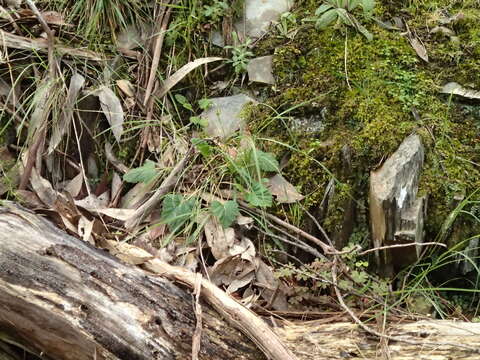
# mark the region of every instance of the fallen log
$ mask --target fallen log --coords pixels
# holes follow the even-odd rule
[[[146,267],[158,275],[124,264],[109,254],[66,234],[41,217],[5,201],[0,210],[0,359],[16,360],[14,346],[45,359],[191,359],[196,322],[194,299],[188,290],[163,278],[168,278],[192,287],[196,276],[183,269],[175,268],[154,260]],[[329,323],[320,320],[300,323],[279,322],[273,330],[282,341],[298,359],[310,360],[355,358],[372,359],[476,359],[480,358],[480,324],[431,320],[388,325],[383,338],[372,336],[356,325],[345,321]],[[246,327],[242,314],[232,323],[244,333],[229,325],[228,317],[235,317],[217,301],[225,295],[203,279],[201,292],[203,312],[199,359],[265,359],[263,352],[275,357],[275,350],[262,348],[263,344],[248,340],[257,325],[266,331],[260,317]],[[277,346],[273,342],[266,346]]]
[[[185,290],[158,276],[149,276],[145,271],[122,263],[110,255],[66,234],[41,217],[12,205],[0,208],[0,340],[18,345],[34,354],[44,354],[53,359],[123,359],[127,360],[144,359],[191,359],[192,336],[196,325],[192,296]],[[233,329],[210,308],[205,307],[202,317],[203,324],[199,359],[264,359],[260,350],[237,330]]]

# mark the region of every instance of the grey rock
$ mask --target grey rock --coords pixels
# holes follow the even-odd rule
[[[325,107],[317,114],[306,117],[296,118],[291,118],[291,129],[296,133],[300,135],[309,135],[321,133],[325,130],[326,126],[325,118],[327,111]]]
[[[418,242],[423,242],[423,228],[426,205],[426,198],[417,198],[419,180],[424,160],[424,149],[419,135],[411,135],[405,139],[395,153],[389,157],[379,169],[371,172],[369,197],[370,201],[370,218],[373,241],[375,247]],[[380,270],[384,275],[389,276],[417,259],[421,248],[414,246],[407,246],[378,251],[376,255]]]
[[[274,84],[275,80],[273,76],[273,56],[264,56],[260,57],[250,60],[250,61],[247,67],[248,75],[250,81],[255,82],[270,84]]]
[[[278,20],[282,14],[290,10],[293,4],[293,0],[245,0],[245,12],[244,16],[235,26],[238,32],[249,38],[257,38],[263,35],[267,30],[271,22]]]
[[[255,102],[255,100],[244,94],[234,95],[234,96],[215,98],[210,99],[213,104],[199,116],[207,120],[208,124],[205,129],[205,132],[212,137],[218,137],[223,140],[224,140],[232,135],[237,131],[243,129],[244,125],[244,121],[241,117],[241,112],[244,106],[249,103]]]

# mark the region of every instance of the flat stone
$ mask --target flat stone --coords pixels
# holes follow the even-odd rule
[[[277,21],[282,14],[290,10],[293,4],[293,0],[245,0],[245,13],[244,18],[239,21],[235,26],[238,32],[239,32],[250,38],[257,38],[265,34],[269,26],[273,21]]]
[[[237,131],[243,129],[244,125],[244,121],[241,117],[241,112],[244,106],[249,103],[255,103],[256,101],[245,94],[234,95],[234,96],[215,98],[210,99],[212,103],[210,107],[201,114],[200,117],[207,120],[208,125],[206,126],[205,131],[210,137],[218,137],[223,140],[224,140],[233,135]]]
[[[424,159],[424,149],[419,135],[411,135],[405,139],[395,153],[391,155],[379,169],[371,172],[370,181],[370,218],[373,242],[376,247],[417,242],[421,243],[423,239],[423,227],[426,202],[424,198],[417,198],[418,185]],[[377,252],[377,260],[384,275],[390,275],[416,260],[419,254],[418,249],[414,246],[391,249]]]
[[[250,81],[255,82],[270,84],[274,84],[275,80],[273,76],[273,56],[264,56],[249,60],[247,68],[249,79]]]

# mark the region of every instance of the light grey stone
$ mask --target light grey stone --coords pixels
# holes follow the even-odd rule
[[[379,169],[371,172],[370,181],[370,218],[374,246],[377,247],[416,242],[420,244],[423,240],[423,228],[426,204],[426,198],[417,198],[418,185],[424,159],[424,149],[419,135],[411,135],[405,139],[395,153],[391,155]],[[376,255],[381,271],[385,275],[389,276],[417,259],[420,250],[413,246],[378,251]]]
[[[275,80],[273,76],[273,56],[264,56],[260,57],[250,60],[250,61],[247,67],[248,75],[250,81],[255,82],[270,84],[274,84]]]
[[[245,0],[245,12],[244,16],[235,26],[238,32],[250,38],[257,38],[263,35],[267,31],[268,27],[273,21],[277,21],[282,14],[290,10],[293,4],[293,0]]]
[[[218,137],[223,140],[229,137],[239,130],[243,129],[244,125],[244,120],[240,117],[243,106],[249,103],[255,102],[255,100],[244,94],[234,95],[234,96],[215,98],[210,99],[212,103],[210,107],[201,114],[200,117],[207,120],[207,124],[205,131],[210,137]]]

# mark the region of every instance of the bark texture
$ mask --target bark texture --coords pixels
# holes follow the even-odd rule
[[[66,234],[41,217],[12,205],[0,208],[0,339],[16,343],[35,354],[44,354],[53,359],[129,359],[191,359],[191,345],[196,321],[192,297],[187,291],[158,276],[150,276],[140,269],[126,265],[110,255]],[[203,315],[203,324],[200,359],[263,359],[261,352],[238,331],[233,329],[210,308],[205,305]]]
[[[41,217],[9,203],[4,203],[0,210],[0,360],[35,359],[18,351],[19,347],[48,360],[69,359],[120,359],[124,360],[163,359],[191,359],[191,344],[195,326],[194,302],[189,290],[177,286],[159,276],[151,275],[140,269],[126,265],[108,254],[66,234]],[[480,324],[431,320],[389,325],[384,333],[397,339],[380,339],[367,333],[356,325],[345,321],[328,323],[324,320],[295,323],[288,322],[278,323],[274,331],[299,360],[312,360],[357,358],[364,359],[420,360],[480,359]],[[199,359],[266,359],[261,351],[242,334],[227,324],[229,319],[223,318],[208,305],[203,304],[203,322]],[[186,278],[183,269],[173,270],[161,265],[158,271],[183,282]],[[207,286],[202,294],[218,291]]]

